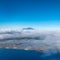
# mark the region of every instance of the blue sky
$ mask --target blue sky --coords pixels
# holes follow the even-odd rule
[[[0,0],[0,28],[3,27],[8,27],[6,26],[10,27],[14,26],[12,27],[16,26],[19,27],[17,26],[22,27],[45,27],[43,28],[48,27],[46,28],[51,27],[49,28],[54,27],[60,27],[60,0]]]

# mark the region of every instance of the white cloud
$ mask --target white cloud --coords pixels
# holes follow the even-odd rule
[[[57,50],[60,51],[60,32],[54,31],[55,32],[51,31],[46,32],[48,31],[45,32],[43,31],[44,32],[39,32],[39,31],[34,33],[30,33],[32,34],[24,32],[19,32],[17,31],[12,33],[12,31],[8,32],[10,33],[5,32],[1,32],[0,35],[0,43],[3,47],[3,44],[12,44],[13,47],[16,47],[14,46],[21,48],[19,49],[24,49],[31,50],[29,49],[34,50],[43,51],[45,53],[49,52],[52,53],[52,51],[55,52],[57,52]],[[37,37],[37,38],[36,39],[36,37]],[[38,38],[40,39],[37,39]]]

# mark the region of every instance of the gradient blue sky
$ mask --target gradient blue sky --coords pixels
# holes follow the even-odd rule
[[[8,27],[6,26],[10,27],[14,26],[13,27],[15,26],[24,27],[33,27],[31,26],[36,27],[45,27],[43,28],[47,27],[47,28],[51,27],[49,28],[54,27],[60,27],[60,0],[0,0],[0,28],[3,27]]]

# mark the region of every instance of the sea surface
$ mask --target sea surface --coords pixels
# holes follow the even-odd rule
[[[10,49],[0,49],[0,60],[60,60],[60,53],[55,53],[49,54],[38,51],[27,50],[26,52],[26,50],[22,50]]]

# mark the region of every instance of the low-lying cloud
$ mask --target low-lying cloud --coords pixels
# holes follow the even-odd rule
[[[32,50],[36,50],[41,51],[45,53],[50,52],[51,54],[53,50],[55,52],[60,51],[60,32],[55,31],[57,32],[48,31],[50,32],[40,32],[42,33],[38,32],[37,33],[35,32],[31,32],[33,33],[28,32],[30,33],[24,32],[17,32],[19,31],[14,32],[10,31],[11,32],[1,32],[0,35],[0,47],[4,47],[2,48],[7,47],[14,48],[14,47],[19,49]]]

